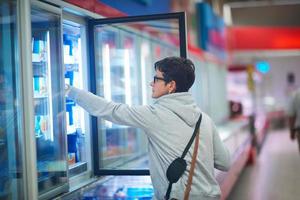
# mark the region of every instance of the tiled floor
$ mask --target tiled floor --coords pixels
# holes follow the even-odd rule
[[[277,130],[268,133],[267,137],[255,165],[246,167],[245,169],[236,183],[234,188],[227,200],[293,200],[300,199],[300,171],[300,157],[296,141],[290,141],[288,130]]]

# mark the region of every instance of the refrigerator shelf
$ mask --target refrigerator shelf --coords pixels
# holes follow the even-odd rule
[[[72,63],[69,63],[65,64],[65,71],[78,71],[79,69],[79,64],[78,63],[74,63],[70,64]]]
[[[33,53],[32,56],[32,61],[33,63],[46,62],[45,59],[45,55],[43,54],[39,54]]]
[[[48,98],[48,96],[46,95],[36,95],[35,93],[34,98],[36,100]]]
[[[41,67],[46,66],[47,62],[45,61],[34,61],[32,62],[33,66]]]
[[[33,75],[36,77],[45,77],[47,76],[46,63],[33,63]]]

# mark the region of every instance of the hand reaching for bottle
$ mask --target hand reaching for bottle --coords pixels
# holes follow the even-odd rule
[[[71,87],[69,84],[65,84],[65,89],[64,87],[65,95],[68,96],[69,91],[70,93]]]

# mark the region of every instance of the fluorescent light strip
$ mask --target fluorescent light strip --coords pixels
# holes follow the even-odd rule
[[[124,64],[125,86],[125,98],[126,104],[131,105],[132,105],[132,101],[131,88],[130,69],[129,53],[129,49],[124,49]]]
[[[109,44],[104,44],[103,48],[102,49],[103,70],[103,81],[104,81],[103,85],[104,92],[104,96],[106,100],[110,101],[112,100],[111,89],[111,85],[110,62],[110,51]],[[105,125],[108,128],[112,128],[112,122],[106,121],[105,122],[104,121]]]
[[[147,44],[145,43],[143,43],[141,47],[141,77],[142,81],[141,79],[142,87],[142,104],[145,105],[147,104],[147,97],[146,84],[147,86],[146,77],[146,61],[145,61],[147,57],[149,52],[148,51]]]
[[[102,52],[103,68],[103,72],[104,90],[104,96],[107,100],[111,101],[111,89],[110,66],[110,53],[109,44],[105,44],[103,47]]]
[[[53,119],[52,102],[52,89],[51,70],[51,66],[50,49],[50,40],[49,31],[47,31],[47,42],[46,40],[47,48],[47,59],[48,67],[47,65],[48,75],[48,86],[47,90],[49,94],[49,118],[48,120],[49,126],[50,140],[53,141],[54,141],[53,130]]]
[[[78,77],[79,81],[77,82],[79,82],[79,86],[77,86],[81,89],[83,89],[83,79],[82,75],[83,77],[82,61],[82,54],[81,49],[82,51],[81,42],[81,38],[78,38],[78,63],[79,67],[78,65],[78,71],[79,75]]]
[[[82,43],[81,38],[78,38],[78,66],[79,64],[78,69],[79,77],[78,75],[79,81],[79,88],[83,89],[84,88],[83,85],[83,69],[82,52]],[[84,110],[80,107],[78,107],[79,116],[80,120],[80,125],[79,125],[82,131],[82,133],[86,133],[85,130],[85,126],[84,119],[85,121],[84,114]]]

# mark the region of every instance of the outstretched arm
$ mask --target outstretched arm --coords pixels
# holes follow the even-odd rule
[[[105,99],[99,96],[93,94],[87,91],[72,87],[70,87],[66,93],[68,97],[76,102],[90,114],[96,116],[102,117],[106,120],[119,124],[137,127],[145,129],[150,127],[153,120],[153,111],[150,106],[130,106],[126,104],[112,102]]]

